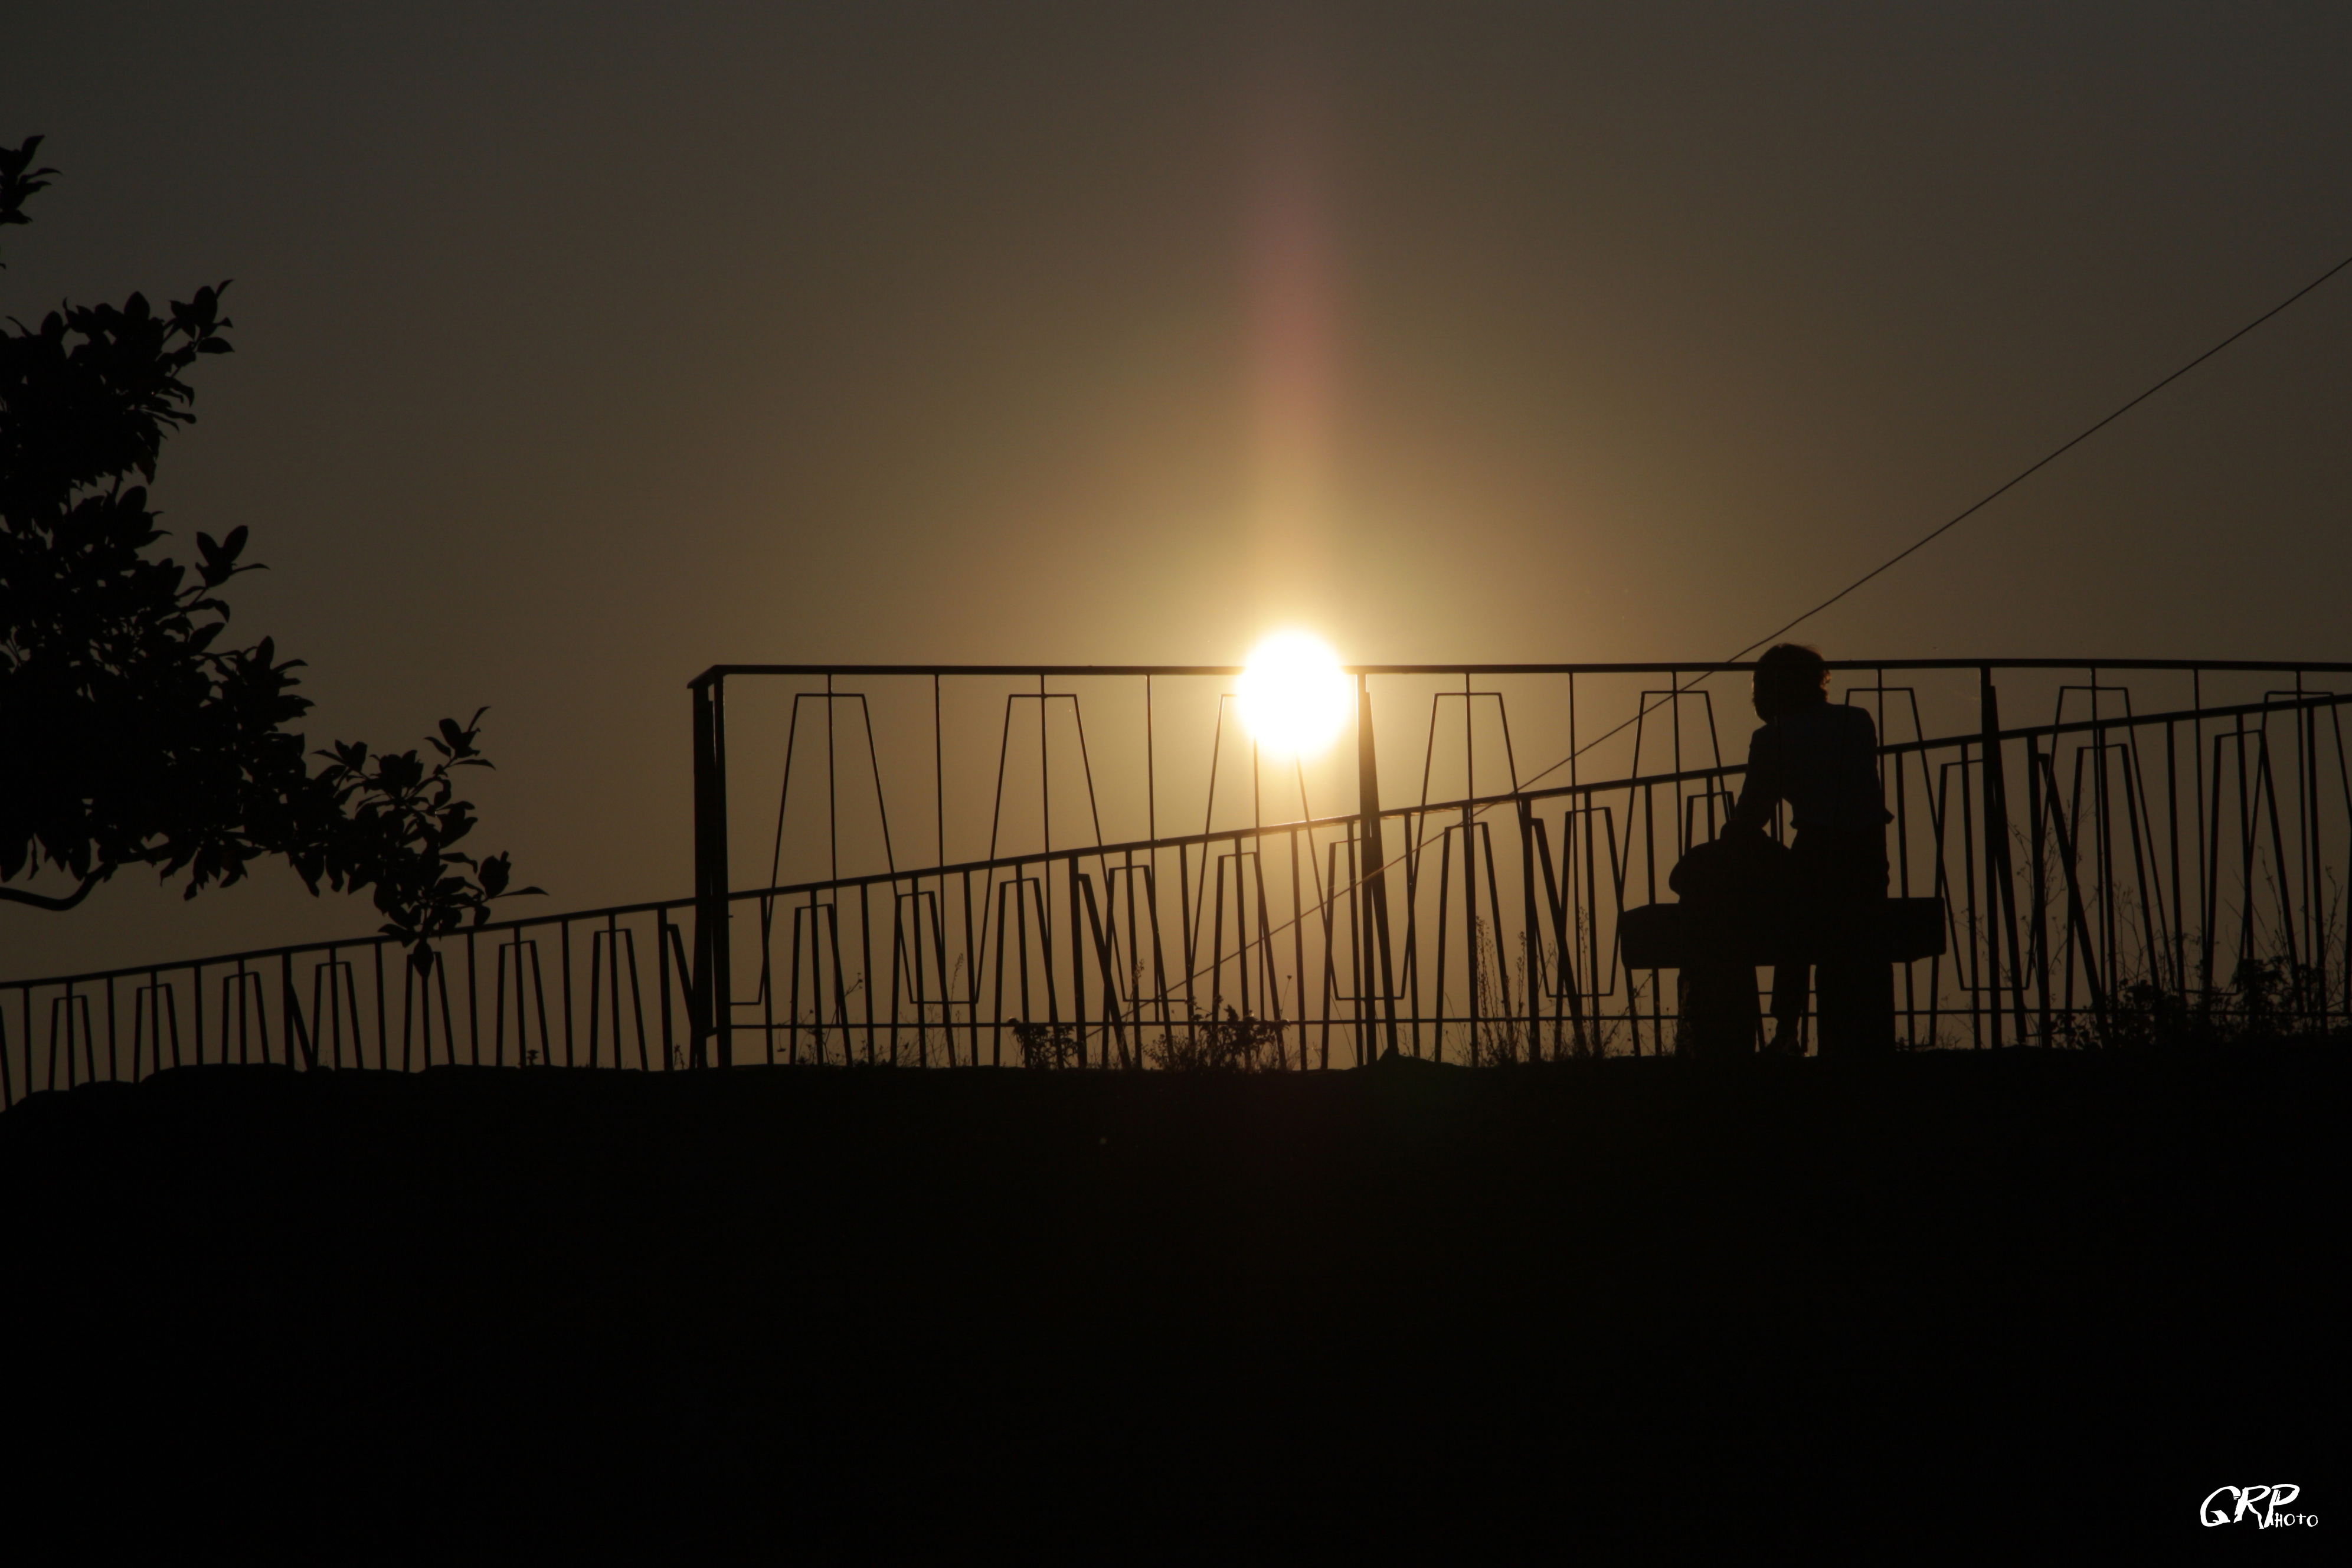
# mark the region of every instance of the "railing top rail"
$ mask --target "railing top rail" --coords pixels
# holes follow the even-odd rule
[[[711,666],[688,683],[695,688],[730,675],[832,675],[1000,677],[1236,676],[1244,672],[1241,665],[1142,665],[974,664],[966,665],[723,664]],[[1827,660],[1828,668],[1843,671],[2077,669],[2221,672],[2300,671],[2326,674],[2352,674],[2352,661],[2070,658],[1919,658]],[[1680,661],[1646,663],[1344,664],[1347,674],[1368,675],[1655,674],[1749,671],[1754,662]]]
[[[852,889],[922,877],[947,876],[1291,832],[1342,829],[1360,821],[1358,813],[1198,833],[1086,846],[944,865],[900,869],[858,876],[730,892],[730,902],[799,897],[830,889]],[[1994,738],[2000,742],[2350,706],[2352,694],[2318,694],[2294,698],[2089,719],[2003,729]],[[1716,767],[1601,780],[1385,808],[1382,819],[1490,808],[1517,802],[1745,776],[1744,762]],[[390,939],[374,935],[258,948],[163,963],[131,965],[73,975],[0,980],[0,988],[76,986],[143,977],[167,970],[223,966],[372,946]],[[506,934],[573,921],[615,920],[624,916],[692,909],[696,901],[689,896],[519,917],[474,926],[457,937]],[[1981,731],[1882,745],[1880,755],[1900,755],[1984,744]],[[2253,669],[2352,670],[2352,664],[2284,666],[2253,664],[2225,667]],[[1868,669],[1911,667],[1891,663],[1835,665]],[[2100,661],[2100,669],[2128,667],[2116,661]],[[1954,661],[1949,667],[1976,667],[1978,661]],[[2031,662],[2011,661],[2005,667],[2024,667]]]
[[[829,890],[876,886],[921,877],[951,876],[1099,857],[1349,827],[1362,820],[1358,812],[1234,827],[1197,833],[1078,846],[983,860],[729,892],[730,901],[794,898]],[[1514,803],[1729,779],[1745,775],[1744,761],[1711,767],[1560,785],[1382,808],[1381,820],[1486,810]],[[2352,694],[2320,694],[2299,698],[2074,721],[2000,730],[1994,738],[2000,743],[2082,733],[2102,733],[2158,725],[2352,706]],[[1983,731],[1968,732],[1880,746],[1879,755],[1893,756],[1982,745]]]
[[[56,986],[79,986],[115,979],[135,978],[173,970],[247,964],[261,960],[309,956],[341,949],[365,949],[394,939],[381,933],[256,948],[154,963],[136,964],[70,975],[0,980],[0,990]],[[565,921],[598,921],[661,911],[687,911],[696,904],[691,895],[677,898],[518,917],[469,927],[443,940],[451,941],[551,925]]]

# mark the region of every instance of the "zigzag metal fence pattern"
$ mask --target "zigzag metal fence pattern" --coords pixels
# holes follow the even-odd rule
[[[382,939],[299,946],[108,973],[0,983],[0,1099],[200,1061],[409,1071],[450,1064],[667,1070],[752,1062],[1135,1067],[1223,1060],[1295,1070],[1353,1065],[1383,1050],[1466,1062],[1672,1051],[1677,1020],[1672,976],[1625,968],[1615,938],[1623,909],[1658,900],[1675,856],[1714,831],[1743,770],[1720,701],[1744,702],[1744,674],[1681,691],[1694,665],[1360,669],[1358,733],[1315,764],[1261,758],[1232,717],[1231,669],[717,669],[696,681],[696,895],[499,924],[444,942],[426,971]],[[1840,663],[1832,696],[1869,706],[1878,726],[1895,893],[1945,899],[1946,953],[1902,967],[1897,1024],[1910,1048],[2068,1042],[2132,998],[2249,995],[2299,1029],[2352,1021],[2352,949],[2341,902],[2352,802],[2342,719],[2352,666],[2021,661]]]

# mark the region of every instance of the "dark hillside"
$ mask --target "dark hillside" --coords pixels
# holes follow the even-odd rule
[[[1476,1558],[1507,1536],[1551,1556],[1628,1540],[1668,1549],[1698,1535],[1818,1545],[1856,1535],[1896,1561],[1943,1537],[2210,1547],[2196,1500],[2222,1482],[2298,1481],[2305,1507],[2339,1511],[2345,1053],[2306,1049],[2177,1060],[2022,1053],[1907,1057],[1867,1074],[1762,1060],[1714,1074],[1656,1060],[1475,1072],[1407,1064],[1314,1077],[794,1070],[667,1075],[450,1069],[414,1077],[209,1068],[34,1100],[0,1120],[17,1513],[56,1509],[98,1534],[161,1532],[313,1562],[520,1558],[562,1535],[645,1560],[696,1561],[803,1543],[822,1557],[1008,1540],[1113,1562],[1161,1546],[1279,1558],[1339,1543]]]

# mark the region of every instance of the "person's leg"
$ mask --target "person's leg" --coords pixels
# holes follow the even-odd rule
[[[1777,1053],[1801,1054],[1803,1048],[1803,1022],[1811,977],[1811,965],[1801,960],[1790,960],[1774,966],[1771,994],[1772,1036],[1769,1049]]]
[[[1819,956],[1816,983],[1817,1049],[1821,1056],[1850,1059],[1891,1054],[1894,1043],[1893,965],[1876,956],[1883,950],[1887,870],[1881,831],[1816,837],[1810,847],[1801,836],[1798,849],[1814,913],[1811,934]]]
[[[1894,990],[1892,964],[1865,957],[1846,957],[1824,958],[1818,969],[1819,1051],[1824,1058],[1853,1059],[1891,1054],[1894,1045]]]
[[[1686,962],[1680,977],[1679,992],[1682,1013],[1676,1040],[1677,1053],[1705,1060],[1720,1060],[1754,1053],[1759,1019],[1754,967],[1734,960]]]
[[[1803,1054],[1808,988],[1815,988],[1812,1046],[1816,1055],[1828,1052],[1828,1007],[1831,998],[1830,959],[1836,946],[1842,868],[1834,842],[1816,830],[1800,830],[1790,856],[1791,948],[1790,957],[1776,967],[1772,1009],[1776,1024],[1775,1043],[1792,1054]]]

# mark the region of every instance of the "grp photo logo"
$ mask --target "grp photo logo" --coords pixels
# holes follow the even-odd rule
[[[2294,1484],[2276,1483],[2267,1485],[2221,1486],[2208,1494],[2200,1506],[2200,1521],[2208,1528],[2234,1524],[2251,1520],[2260,1529],[2288,1527],[2315,1527],[2317,1521],[2315,1513],[2282,1511],[2300,1497],[2301,1488]]]

